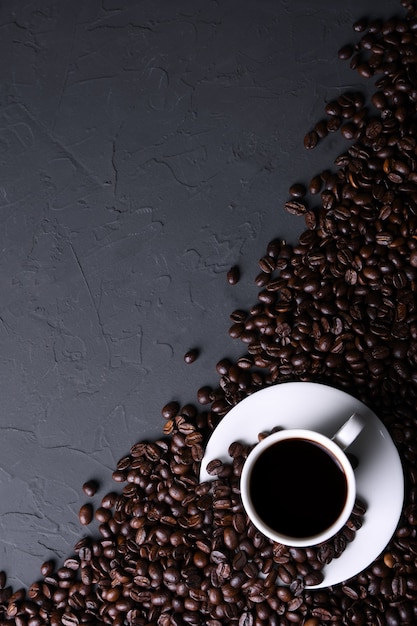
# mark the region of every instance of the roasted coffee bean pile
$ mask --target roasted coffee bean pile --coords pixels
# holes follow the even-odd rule
[[[371,97],[349,91],[326,105],[325,116],[306,135],[304,145],[311,150],[331,132],[339,131],[350,144],[329,169],[314,176],[308,184],[292,183],[285,209],[305,220],[306,228],[295,247],[279,239],[271,241],[259,263],[257,303],[247,311],[237,310],[231,314],[230,336],[242,340],[246,352],[236,361],[221,359],[216,366],[220,379],[217,387],[202,386],[197,393],[197,407],[170,402],[162,409],[164,436],[158,441],[137,443],[120,462],[112,477],[122,488],[106,495],[95,510],[87,502],[79,512],[82,525],[96,519],[98,539],[82,538],[63,564],[43,563],[40,577],[27,591],[10,589],[4,573],[0,573],[0,626],[15,624],[19,626],[102,624],[149,626],[220,626],[231,623],[240,626],[341,625],[397,626],[417,623],[417,312],[416,307],[417,259],[417,10],[411,0],[402,0],[403,14],[388,20],[358,21],[353,27],[359,42],[341,47],[339,54],[363,78],[371,78],[376,89]],[[404,510],[394,537],[377,560],[351,580],[331,588],[311,589],[304,586],[320,575],[320,565],[335,557],[343,545],[321,548],[321,552],[287,551],[268,542],[247,522],[241,508],[237,481],[242,461],[234,444],[231,463],[211,467],[218,475],[214,482],[200,484],[198,477],[205,444],[214,427],[238,401],[261,388],[290,380],[323,382],[344,389],[370,406],[385,423],[400,451],[406,482]],[[352,537],[364,509],[357,508],[347,537]],[[287,581],[286,587],[277,581],[277,572]],[[239,276],[235,273],[227,278],[233,285]]]
[[[234,621],[240,624],[270,624],[301,623],[304,618],[323,619],[323,615],[342,616],[340,608],[327,609],[320,593],[306,590],[306,586],[322,583],[324,566],[339,556],[360,528],[365,510],[358,501],[347,525],[331,540],[315,548],[291,549],[268,540],[249,522],[241,502],[239,487],[240,473],[251,447],[236,441],[229,446],[230,464],[214,459],[208,464],[213,482],[199,483],[198,476],[201,436],[193,424],[195,417],[186,406],[175,418],[171,436],[152,442],[135,444],[128,455],[120,460],[114,475],[116,481],[126,483],[121,493],[109,492],[95,511],[100,539],[82,538],[75,547],[75,553],[56,570],[52,562],[45,562],[40,569],[44,578],[31,586],[26,597],[22,590],[12,594],[2,579],[2,603],[9,623],[37,625],[112,624],[162,625],[206,624],[213,626]],[[85,523],[85,504],[80,511],[80,522]]]

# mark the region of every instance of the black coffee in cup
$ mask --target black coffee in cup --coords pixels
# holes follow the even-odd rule
[[[348,488],[346,475],[338,459],[328,450],[317,442],[302,438],[291,438],[276,442],[265,449],[253,465],[249,481],[249,493],[253,506],[261,520],[275,532],[295,538],[310,537],[323,533],[338,519],[346,503]]]

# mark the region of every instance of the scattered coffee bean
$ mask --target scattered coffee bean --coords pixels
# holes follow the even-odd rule
[[[199,403],[203,405],[207,405],[210,404],[211,400],[210,396],[213,390],[210,386],[202,386],[197,392],[197,398]]]
[[[87,504],[82,505],[79,511],[79,519],[81,524],[83,525],[87,525],[91,523],[93,519],[94,513],[93,506],[89,503],[85,503]]]
[[[166,419],[170,419],[174,417],[178,414],[180,407],[179,403],[175,401],[171,401],[163,407],[161,412],[163,417]]]
[[[338,53],[338,57],[343,60],[345,60],[349,59],[352,55],[354,50],[352,46],[350,45],[346,45],[339,49]]]
[[[89,480],[84,483],[82,487],[83,491],[86,495],[90,497],[94,496],[98,489],[98,485],[97,481],[93,480]]]
[[[313,130],[306,134],[304,138],[304,145],[306,149],[310,149],[315,148],[317,144],[319,139],[317,132]]]
[[[317,175],[312,178],[309,184],[309,192],[314,195],[320,193],[321,189],[322,191],[323,182],[320,176]]]
[[[304,215],[306,212],[306,205],[299,201],[287,201],[284,206],[285,210],[289,213],[293,214],[294,215]]]
[[[227,275],[227,280],[230,285],[234,285],[238,283],[240,279],[240,271],[238,267],[239,266],[233,266],[228,270]]]
[[[195,348],[188,351],[184,354],[184,359],[185,363],[190,364],[195,362],[199,355],[199,350]]]
[[[298,199],[303,198],[306,194],[307,191],[305,186],[303,184],[299,183],[294,183],[296,184],[291,185],[289,189],[289,193],[293,198],[297,198]]]

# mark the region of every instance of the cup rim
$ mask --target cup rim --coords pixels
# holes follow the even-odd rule
[[[244,463],[242,470],[240,482],[241,495],[243,506],[250,520],[264,535],[274,541],[290,547],[308,547],[323,543],[335,535],[344,525],[352,512],[356,497],[356,481],[354,472],[351,464],[345,453],[332,439],[321,433],[306,429],[285,429],[269,435],[256,444],[249,454]],[[346,477],[347,487],[347,493],[345,505],[336,520],[326,529],[321,533],[306,537],[294,537],[280,533],[273,529],[262,520],[254,509],[249,493],[248,485],[252,468],[255,462],[265,449],[278,442],[290,439],[305,439],[318,443],[327,449],[338,461],[341,465]]]

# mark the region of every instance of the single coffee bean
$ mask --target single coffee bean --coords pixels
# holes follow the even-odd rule
[[[305,196],[307,191],[305,186],[303,184],[299,183],[295,183],[290,186],[289,191],[290,196],[294,198],[300,199],[304,197]]]
[[[352,56],[353,52],[353,47],[350,45],[345,45],[339,49],[338,54],[339,59],[346,60],[348,59]]]
[[[97,481],[93,480],[88,480],[90,481],[86,481],[83,485],[82,488],[85,494],[90,497],[94,496],[98,489],[98,485]]]
[[[327,124],[326,120],[321,120],[315,124],[313,129],[315,133],[316,132],[319,139],[324,139],[330,133],[327,129]]]
[[[188,350],[184,355],[184,359],[185,363],[190,364],[195,362],[199,355],[199,350],[195,348]]]
[[[230,285],[234,285],[238,283],[240,279],[240,271],[238,267],[239,266],[233,266],[228,270],[227,275],[227,280]]]
[[[338,131],[342,123],[342,119],[341,118],[337,116],[332,116],[327,122],[327,128],[328,132],[332,133]]]
[[[94,514],[93,506],[89,503],[85,503],[87,504],[82,505],[79,511],[79,520],[82,525],[86,525],[90,524],[93,518]]]
[[[50,575],[54,572],[55,568],[55,564],[53,560],[49,560],[42,563],[40,570],[41,574],[45,577]]]
[[[313,149],[317,144],[319,139],[316,131],[311,131],[305,135],[304,140],[304,147],[307,149]]]
[[[288,213],[299,216],[300,215],[304,215],[306,212],[306,206],[303,202],[294,200],[292,201],[287,201],[284,206],[285,209]]]
[[[341,126],[340,131],[343,137],[348,140],[352,140],[355,136],[357,130],[356,126],[352,122],[348,122]]]
[[[197,398],[199,403],[203,405],[207,405],[211,402],[210,395],[212,393],[213,389],[209,386],[202,386],[197,392]]]
[[[314,195],[318,194],[322,190],[323,182],[320,176],[314,176],[310,181],[308,188],[309,192]]]
[[[176,416],[178,412],[180,407],[179,403],[175,401],[171,401],[162,408],[162,416],[166,419],[170,419]]]

